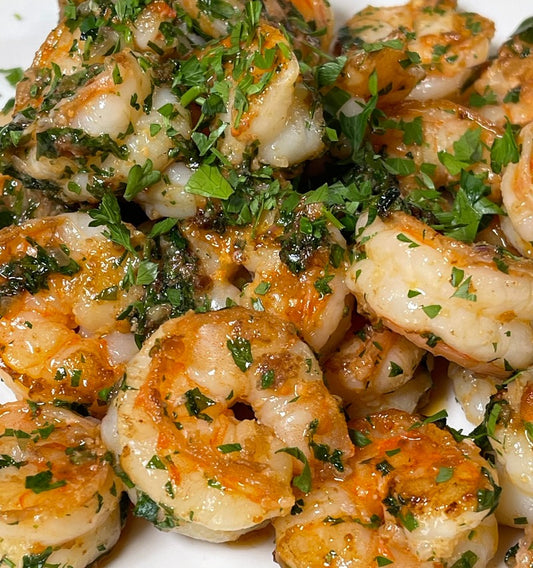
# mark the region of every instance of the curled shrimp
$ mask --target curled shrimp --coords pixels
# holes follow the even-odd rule
[[[276,541],[275,559],[283,567],[301,568],[358,566],[371,567],[389,565],[431,568],[450,566],[461,559],[473,561],[470,565],[484,567],[496,551],[498,538],[497,526],[492,510],[497,502],[497,474],[479,454],[478,448],[470,441],[457,442],[450,433],[418,417],[394,410],[374,414],[350,422],[349,427],[356,444],[354,456],[348,460],[347,475],[336,479],[326,477],[298,501],[300,508],[293,514],[275,519]]]
[[[99,424],[96,420],[82,417],[70,411],[47,404],[38,404],[20,401],[0,405],[0,552],[2,564],[18,568],[34,565],[57,565],[84,568],[114,546],[121,532],[121,514],[119,504],[123,485],[116,476],[106,456],[107,450],[100,439]]]
[[[291,248],[284,248],[282,230],[279,225],[267,222],[257,228],[227,228],[222,235],[202,228],[192,221],[182,225],[182,229],[200,263],[200,269],[205,281],[205,293],[209,297],[212,308],[219,309],[232,302],[243,306],[275,315],[294,324],[306,342],[317,352],[326,349],[329,343],[347,328],[351,305],[349,293],[344,281],[348,261],[344,257],[337,263],[331,264],[331,250],[345,251],[346,243],[338,230],[328,226],[325,241],[313,249],[304,266],[291,269],[286,257],[291,255]],[[240,285],[238,280],[244,270],[246,281]]]
[[[347,414],[352,418],[367,415],[380,410],[395,408],[409,412],[415,411],[421,397],[432,386],[428,371],[417,370],[425,352],[402,336],[385,328],[377,329],[368,324],[347,334],[336,350],[323,364],[325,382],[331,392],[341,397],[344,403]]]
[[[532,45],[527,32],[530,28],[530,22],[526,21],[526,27],[521,26],[515,33],[500,49],[496,58],[492,59],[480,76],[467,91],[464,98],[470,106],[475,108],[485,118],[500,126],[504,126],[508,118],[511,123],[523,126],[533,120],[533,64]]]
[[[306,478],[314,466],[340,469],[352,450],[344,418],[337,403],[324,386],[320,369],[311,351],[294,333],[292,326],[270,316],[236,307],[202,314],[189,313],[179,318],[165,322],[151,337],[127,368],[126,379],[103,422],[103,435],[132,484],[130,495],[136,504],[135,513],[142,514],[148,503],[153,514],[145,515],[161,529],[177,531],[193,537],[217,542],[232,540],[279,515],[288,514],[294,502],[291,480],[295,472]],[[235,415],[240,402],[252,408],[255,418],[238,420]],[[312,449],[319,446],[322,451],[315,455]],[[294,464],[291,455],[296,455],[300,461]],[[307,463],[303,471],[297,467]]]
[[[502,489],[502,496],[496,513],[499,522],[519,529],[525,524],[533,524],[533,486],[531,479],[533,468],[533,452],[531,438],[533,419],[533,371],[528,369],[518,373],[504,385],[500,385],[498,392],[493,396],[486,410],[484,426],[488,435],[487,439],[492,450]]]
[[[0,320],[1,368],[5,379],[19,396],[39,401],[63,400],[88,406],[91,412],[101,415],[105,408],[105,394],[121,376],[125,361],[137,350],[127,321],[117,321],[117,316],[133,301],[141,296],[142,288],[136,285],[124,290],[121,284],[128,270],[138,264],[134,258],[129,264],[124,248],[113,243],[98,230],[89,226],[90,217],[82,212],[44,218],[5,228],[0,233],[0,308],[2,316]]]
[[[277,167],[288,167],[318,156],[324,151],[323,137],[325,125],[320,107],[316,105],[312,94],[302,82],[298,60],[281,31],[274,26],[264,23],[258,26],[253,42],[240,51],[239,59],[246,58],[249,62],[244,74],[237,75],[240,82],[234,80],[238,61],[226,67],[226,75],[230,88],[227,112],[220,115],[221,120],[228,124],[220,149],[233,164],[242,161],[244,152],[257,142],[257,161]],[[256,88],[248,97],[244,110],[239,99],[239,89],[242,81],[251,80]],[[269,61],[263,64],[262,57]]]
[[[507,215],[501,221],[504,232],[508,239],[521,254],[528,257],[533,257],[533,185],[532,162],[533,132],[533,123],[529,123],[521,131],[518,138],[518,142],[521,146],[520,158],[518,162],[508,164],[503,174],[501,188],[503,204]]]
[[[514,563],[512,564],[514,568],[531,568],[533,565],[533,525],[528,524],[525,529],[523,537],[519,540],[518,547],[514,556]]]
[[[476,372],[506,377],[512,369],[524,369],[533,362],[532,342],[533,338],[531,300],[533,292],[533,264],[529,260],[503,257],[497,250],[487,245],[469,245],[441,235],[422,222],[404,213],[396,212],[383,219],[377,218],[358,235],[359,248],[356,259],[347,274],[347,285],[356,296],[359,310],[384,323],[389,328],[400,333],[421,347]]]
[[[494,377],[487,375],[480,375],[462,367],[454,363],[450,363],[448,367],[448,376],[452,383],[456,400],[459,402],[467,420],[472,424],[477,426],[482,423],[485,413],[485,409],[491,398],[497,391],[497,385],[502,382]]]
[[[389,158],[410,159],[414,165],[415,174],[399,175],[400,186],[406,191],[420,186],[414,178],[420,177],[420,172],[431,165],[430,177],[435,187],[446,186],[459,181],[460,175],[453,168],[449,168],[442,154],[457,155],[456,147],[461,145],[461,141],[470,140],[471,156],[462,156],[462,170],[468,170],[485,177],[491,189],[492,200],[499,201],[501,177],[490,168],[490,149],[497,136],[501,135],[500,130],[470,109],[452,102],[439,100],[440,101],[408,101],[386,109],[387,115],[382,127],[372,133],[371,140],[375,149],[382,152]],[[415,134],[412,138],[407,135],[410,127]]]
[[[376,69],[378,77],[378,86],[389,103],[396,102],[408,96],[417,100],[445,99],[460,88],[474,67],[487,59],[491,39],[494,33],[494,23],[478,14],[457,11],[456,0],[412,0],[404,6],[378,7],[369,6],[351,18],[340,33],[340,43],[349,58],[341,79],[341,85],[353,95],[365,97],[369,74]],[[362,63],[362,69],[358,67]]]

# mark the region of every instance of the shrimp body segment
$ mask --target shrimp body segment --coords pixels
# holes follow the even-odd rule
[[[71,213],[29,221],[19,226],[6,227],[0,233],[0,321],[1,367],[5,379],[19,396],[38,401],[52,401],[58,399],[88,406],[93,413],[101,415],[105,406],[98,393],[113,386],[123,372],[124,362],[137,351],[128,322],[116,320],[130,303],[142,295],[142,287],[136,285],[124,290],[121,284],[129,267],[134,268],[139,261],[124,254],[126,250],[103,235],[101,229],[88,226],[91,219],[86,213]],[[133,233],[133,240],[140,239],[139,234]]]
[[[421,368],[417,369],[425,351],[412,343],[404,337],[386,328],[377,329],[368,324],[356,332],[347,334],[334,353],[323,364],[325,381],[330,391],[343,399],[345,410],[351,418],[364,416],[380,410],[392,408],[413,412],[422,396],[431,386],[431,380],[428,373]]]
[[[276,532],[276,560],[284,567],[300,568],[331,567],[372,567],[390,565],[427,568],[451,566],[460,559],[470,557],[476,560],[476,567],[484,567],[496,550],[498,537],[496,523],[490,507],[479,502],[480,495],[497,495],[496,475],[471,441],[456,442],[449,432],[419,418],[397,410],[389,410],[352,421],[348,424],[356,443],[355,455],[348,461],[349,474],[341,480],[324,478],[303,500],[301,512],[276,519],[274,525]]]
[[[160,528],[215,542],[233,540],[277,516],[289,513],[294,501],[291,481],[295,473],[302,474],[302,464],[342,468],[341,462],[351,454],[352,448],[344,418],[337,403],[324,386],[318,364],[311,351],[297,336],[290,325],[270,316],[237,307],[203,314],[190,313],[164,323],[128,366],[125,381],[103,422],[104,439],[118,457],[120,466],[132,481],[130,493],[138,514],[145,512],[149,502],[151,514],[145,516]],[[333,458],[327,463],[318,460],[311,449],[317,444],[327,449],[326,453]],[[235,414],[242,403],[253,410],[255,418],[238,420]],[[299,455],[299,461],[290,457],[295,453]]]
[[[84,568],[103,553],[109,551],[120,535],[121,527],[120,500],[122,485],[106,458],[107,450],[100,439],[99,424],[95,419],[81,417],[73,412],[46,404],[33,404],[21,401],[0,405],[0,559],[4,565],[20,568],[32,565],[40,558],[48,564]]]
[[[511,369],[523,369],[533,363],[533,331],[531,323],[533,318],[533,264],[528,260],[518,260],[500,257],[496,250],[486,245],[471,246],[439,234],[427,225],[404,213],[397,212],[384,219],[377,218],[358,235],[359,251],[347,277],[347,284],[356,296],[359,310],[381,320],[389,328],[402,334],[419,346],[479,373],[506,377]]]
[[[507,215],[502,221],[502,226],[508,238],[521,254],[528,257],[533,255],[533,196],[533,122],[525,126],[520,133],[518,141],[521,145],[521,154],[518,162],[508,164],[502,177],[502,199]]]
[[[225,306],[228,298],[239,305],[274,315],[292,323],[297,327],[303,338],[315,351],[321,351],[340,328],[344,328],[350,309],[350,295],[344,280],[348,264],[344,259],[335,267],[330,264],[330,248],[345,249],[346,244],[338,229],[329,226],[324,244],[317,246],[308,259],[304,268],[296,273],[282,260],[281,229],[278,224],[266,223],[255,231],[248,228],[227,228],[222,235],[199,227],[193,222],[185,222],[182,228],[200,262],[201,272],[209,282],[207,293],[211,300],[212,308],[219,309]],[[241,290],[233,284],[235,277],[242,268],[249,272],[250,281]],[[320,282],[327,283],[322,293]]]
[[[490,413],[496,418],[494,428],[488,425],[489,441],[494,451],[495,462],[502,488],[502,498],[496,514],[499,522],[511,526],[521,528],[525,521],[529,524],[533,524],[533,491],[531,480],[533,473],[533,452],[531,438],[531,426],[533,422],[533,370],[529,369],[520,373],[491,399],[491,404],[487,406],[486,422]]]
[[[375,69],[381,84],[377,85],[384,93],[386,103],[395,103],[406,97],[421,100],[447,98],[461,86],[474,66],[484,62],[488,58],[490,41],[494,33],[494,23],[478,14],[458,11],[456,0],[412,0],[405,5],[388,7],[368,6],[349,20],[340,35],[340,43],[347,51],[348,60],[340,84],[355,96],[365,96],[366,83],[365,76]]]

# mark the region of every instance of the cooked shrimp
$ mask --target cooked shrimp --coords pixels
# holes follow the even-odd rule
[[[341,479],[323,478],[308,495],[302,495],[299,509],[293,514],[275,519],[276,539],[275,559],[284,567],[300,568],[360,566],[365,568],[393,564],[405,568],[450,566],[461,559],[475,561],[476,568],[485,566],[496,551],[498,536],[496,523],[492,510],[497,502],[496,474],[471,441],[456,442],[451,434],[420,418],[398,411],[387,411],[349,422],[349,426],[356,443],[355,454],[348,462],[347,475]]]
[[[287,31],[295,51],[300,59],[304,59],[307,63],[312,64],[320,61],[320,57],[315,47],[319,47],[323,51],[328,52],[333,39],[334,15],[330,3],[326,0],[263,0],[267,19],[283,26]]]
[[[72,213],[32,221],[2,229],[0,233],[0,321],[1,367],[12,388],[21,396],[40,401],[58,400],[86,405],[92,413],[101,414],[105,408],[105,392],[110,389],[122,374],[125,362],[137,350],[127,321],[117,321],[117,316],[132,302],[142,295],[142,287],[136,285],[124,290],[122,282],[128,270],[134,270],[139,261],[127,256],[125,249],[103,236],[101,230],[89,227],[90,217],[83,213]],[[141,242],[139,234],[134,233],[131,240]]]
[[[13,402],[0,405],[0,562],[11,567],[21,568],[29,566],[70,566],[74,568],[83,568],[113,547],[121,532],[120,501],[122,486],[106,456],[107,450],[100,439],[99,424],[96,420],[82,417],[66,409],[57,408],[52,405],[23,402]]]
[[[523,537],[520,539],[514,560],[514,568],[533,568],[533,525],[528,524],[525,529]]]
[[[311,473],[306,467],[303,472],[288,454],[296,455],[311,467],[343,469],[343,462],[353,453],[344,418],[337,403],[324,386],[320,369],[311,351],[295,334],[291,325],[264,314],[238,307],[202,314],[190,313],[164,323],[144,345],[138,356],[128,365],[126,379],[103,422],[103,438],[117,456],[120,466],[135,485],[130,492],[138,514],[142,514],[147,503],[151,504],[149,519],[162,529],[180,532],[193,537],[213,541],[233,540],[276,516],[288,514],[294,502],[291,480],[295,471],[309,480]],[[250,405],[256,419],[238,420],[233,413],[240,404]]]
[[[424,102],[410,101],[388,108],[384,128],[372,133],[371,140],[375,149],[384,153],[387,157],[413,160],[415,173],[399,177],[401,187],[408,191],[419,186],[414,178],[420,175],[420,171],[430,166],[432,170],[430,176],[435,186],[446,186],[460,179],[460,173],[447,166],[446,160],[442,158],[444,153],[457,157],[463,169],[485,176],[492,190],[492,199],[498,202],[501,178],[499,174],[494,173],[490,166],[490,149],[495,139],[501,132],[474,112],[460,105],[447,101],[440,100]],[[462,147],[466,142],[467,152],[456,151],[457,146]],[[412,139],[406,135],[410,127],[415,134]]]
[[[412,98],[422,100],[446,98],[459,89],[474,67],[487,59],[491,39],[494,33],[494,24],[489,20],[477,14],[458,11],[456,0],[411,0],[407,5],[392,7],[378,7],[369,6],[351,18],[340,32],[340,43],[349,60],[340,79],[340,85],[353,95],[365,97],[369,73],[377,70],[379,90],[383,92],[388,103],[397,102],[408,95]]]
[[[487,375],[482,375],[475,373],[456,364],[450,363],[448,367],[448,377],[451,379],[456,400],[458,401],[468,421],[474,425],[480,425],[485,414],[485,409],[491,398],[497,391],[497,386],[501,381],[494,377]]]
[[[528,257],[533,257],[533,168],[532,164],[533,132],[533,122],[523,128],[519,135],[518,142],[522,147],[519,162],[508,164],[503,173],[501,187],[503,203],[508,217],[502,220],[502,228],[510,241],[521,254]]]
[[[284,168],[321,155],[325,148],[322,140],[325,130],[321,107],[317,106],[312,94],[301,81],[300,68],[295,54],[290,50],[287,40],[280,30],[268,24],[260,24],[252,45],[243,46],[238,58],[246,58],[250,64],[235,77],[237,67],[238,61],[226,68],[226,76],[230,89],[227,112],[220,115],[221,121],[228,124],[219,150],[234,164],[242,162],[244,151],[257,144],[257,158],[260,162]],[[242,95],[242,85],[252,81],[254,89],[250,89],[243,110]]]
[[[431,387],[431,380],[428,372],[416,371],[425,352],[402,336],[385,328],[377,329],[369,325],[365,326],[347,335],[334,353],[323,364],[325,382],[331,392],[341,397],[346,406],[346,411],[351,418],[365,416],[379,410],[394,408],[413,413],[422,395]]]
[[[526,28],[508,40],[500,49],[496,58],[492,60],[488,66],[467,92],[465,98],[470,106],[475,107],[480,114],[497,125],[504,126],[507,118],[511,123],[523,126],[533,120],[533,56],[532,45]]]
[[[63,205],[59,203],[44,192],[27,187],[19,180],[7,175],[0,174],[0,227],[4,227],[12,224],[18,224],[29,219],[55,215],[63,213],[65,209]]]
[[[493,248],[487,245],[468,245],[439,234],[425,224],[406,214],[397,211],[384,219],[377,218],[358,235],[359,250],[347,276],[347,285],[356,295],[359,310],[372,316],[421,347],[479,373],[506,376],[513,369],[523,369],[533,363],[533,330],[532,325],[533,261],[503,257]]]
[[[323,350],[339,328],[346,330],[351,304],[344,278],[347,268],[347,260],[343,259],[336,267],[330,263],[330,249],[335,246],[342,251],[347,245],[337,229],[329,226],[325,241],[314,249],[302,270],[293,272],[283,260],[282,243],[282,230],[279,225],[268,223],[257,228],[229,228],[222,234],[200,228],[193,221],[183,225],[183,232],[191,244],[193,251],[200,260],[200,271],[209,282],[205,292],[210,299],[212,308],[219,309],[227,305],[228,300],[243,306],[275,315],[294,324],[310,346],[317,351]],[[249,282],[242,287],[236,286],[241,268],[247,269]]]
[[[190,113],[181,106],[169,87],[154,88],[150,77],[142,68],[137,58],[130,52],[121,52],[107,58],[100,72],[69,97],[58,101],[52,110],[44,114],[24,131],[30,138],[27,143],[15,149],[11,157],[16,173],[45,181],[59,189],[58,199],[68,202],[95,201],[101,196],[103,186],[118,191],[126,187],[131,169],[136,165],[144,167],[149,163],[152,170],[161,171],[171,164],[169,152],[174,146],[174,136],[190,137]]]
[[[531,439],[533,420],[533,371],[529,369],[518,374],[494,395],[487,409],[485,423],[488,435],[488,440],[494,451],[494,458],[502,489],[502,497],[496,514],[500,523],[519,528],[526,523],[533,524],[533,485],[531,481],[533,473],[533,449]]]

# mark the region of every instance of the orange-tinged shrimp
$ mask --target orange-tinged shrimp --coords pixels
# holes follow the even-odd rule
[[[505,126],[506,118],[513,124],[523,126],[533,120],[533,56],[532,45],[526,29],[510,38],[501,48],[496,58],[491,61],[464,96],[465,103],[475,108],[485,118],[500,126]]]
[[[125,361],[137,351],[127,321],[117,321],[117,316],[133,301],[140,297],[143,288],[136,286],[123,290],[121,284],[130,263],[133,268],[138,262],[134,259],[127,260],[124,248],[113,243],[97,229],[89,227],[90,217],[82,212],[43,218],[0,230],[1,314],[0,322],[1,366],[5,379],[19,395],[38,401],[62,400],[87,405],[93,413],[102,414],[105,408],[105,395],[99,393],[109,390],[122,374]]]
[[[455,148],[465,136],[471,140],[473,158],[467,157],[463,159],[462,169],[485,177],[492,190],[492,200],[499,201],[500,194],[501,175],[494,172],[490,166],[490,149],[496,137],[503,133],[499,129],[468,108],[449,101],[407,101],[386,109],[387,117],[384,123],[384,128],[372,133],[370,138],[376,150],[384,153],[387,157],[409,159],[414,163],[416,173],[399,177],[401,187],[406,191],[419,187],[415,179],[423,168],[431,165],[432,172],[430,177],[436,187],[446,186],[459,180],[461,174],[449,169],[440,157],[444,153],[456,156]],[[406,139],[406,129],[410,126],[417,133],[416,140]]]
[[[293,514],[275,519],[276,541],[275,559],[283,568],[372,567],[392,565],[408,568],[439,568],[470,559],[478,567],[485,567],[496,550],[498,538],[497,525],[491,510],[497,503],[497,474],[485,460],[480,457],[478,448],[470,441],[456,442],[450,433],[419,417],[392,410],[370,415],[350,422],[349,427],[356,442],[355,455],[348,460],[347,475],[336,479],[324,477],[308,495],[302,495],[299,509]],[[481,496],[491,498],[481,503]]]
[[[281,229],[279,225],[266,223],[258,228],[227,228],[223,234],[201,228],[195,222],[188,222],[181,227],[200,261],[200,270],[206,282],[205,292],[210,299],[212,307],[218,309],[226,306],[229,301],[260,312],[264,311],[294,324],[306,342],[317,352],[324,349],[339,329],[346,329],[351,306],[350,296],[344,281],[348,261],[343,258],[336,267],[330,263],[330,252],[332,245],[342,251],[346,246],[343,238],[336,229],[329,227],[326,241],[313,251],[302,270],[294,273],[282,259]],[[239,272],[243,268],[248,280],[244,286],[238,286]]]
[[[404,6],[380,7],[369,6],[351,18],[340,32],[341,53],[345,53],[348,59],[344,72],[340,78],[340,85],[353,95],[366,98],[368,77],[375,69],[378,75],[379,87],[388,103],[398,102],[407,96],[421,100],[446,98],[458,90],[469,75],[473,67],[484,62],[488,58],[490,41],[494,33],[494,24],[489,20],[477,14],[458,11],[456,0],[412,0]],[[362,63],[362,69],[357,68]]]
[[[294,502],[291,480],[294,471],[312,482],[314,469],[343,470],[344,460],[353,453],[344,417],[337,403],[324,386],[320,369],[310,349],[296,335],[292,326],[274,317],[236,307],[199,314],[190,312],[179,318],[165,322],[150,338],[128,366],[125,381],[103,422],[103,438],[116,455],[119,463],[134,485],[129,493],[141,514],[145,502],[153,503],[157,510],[150,520],[160,528],[211,541],[233,540],[279,515],[288,514]],[[239,403],[249,406],[248,418],[237,420]]]
[[[120,535],[121,527],[120,501],[122,486],[106,456],[108,451],[100,439],[99,424],[95,419],[85,418],[65,409],[57,408],[50,404],[38,404],[26,402],[12,402],[0,406],[0,558],[3,564],[18,568],[29,566],[41,558],[42,564],[68,566],[83,568],[112,548]]]
[[[428,372],[418,368],[425,351],[412,343],[401,335],[393,332],[384,327],[380,329],[368,324],[347,334],[336,350],[323,364],[325,381],[330,391],[342,398],[347,414],[352,418],[364,416],[376,411],[395,408],[410,412],[415,410],[421,397],[431,387],[431,380]]]
[[[469,245],[440,234],[422,222],[404,213],[396,212],[383,219],[378,218],[366,227],[361,223],[361,231],[358,236],[359,248],[356,259],[348,272],[347,285],[355,293],[360,311],[368,314],[421,347],[479,373],[506,376],[514,369],[524,369],[533,363],[533,303],[533,262],[527,259],[504,258],[490,245]]]
[[[501,226],[506,236],[515,248],[524,256],[531,258],[533,253],[533,128],[533,122],[525,126],[521,131],[518,138],[518,142],[521,148],[520,158],[517,163],[509,163],[503,172],[501,187],[503,205],[507,215],[501,219]]]

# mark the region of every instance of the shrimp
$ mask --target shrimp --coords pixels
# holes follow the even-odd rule
[[[210,299],[212,309],[224,308],[229,302],[275,315],[294,324],[302,335],[303,339],[316,351],[322,351],[340,333],[347,329],[351,305],[348,289],[343,281],[348,265],[347,260],[343,257],[336,266],[330,262],[331,250],[345,251],[346,244],[340,232],[332,227],[328,227],[323,242],[316,246],[303,266],[290,268],[290,255],[297,256],[297,251],[290,248],[289,237],[283,237],[281,226],[267,221],[255,229],[251,227],[241,228],[229,228],[221,235],[200,227],[194,222],[188,222],[181,226],[184,234],[189,241],[194,254],[199,258],[199,270],[206,280],[205,292]],[[237,281],[243,268],[247,282],[239,288]],[[285,248],[280,241],[284,238],[289,245]]]
[[[387,115],[382,127],[372,133],[370,139],[375,149],[384,153],[389,158],[412,159],[415,173],[399,176],[400,185],[405,192],[420,186],[415,179],[431,164],[431,179],[436,187],[457,183],[460,178],[460,172],[449,166],[444,155],[455,156],[460,162],[463,170],[471,171],[477,175],[485,177],[491,189],[493,201],[499,202],[501,177],[491,169],[490,151],[495,139],[503,133],[472,111],[460,105],[447,101],[408,101],[387,109]],[[460,152],[463,146],[469,149],[465,152]]]
[[[311,351],[295,334],[291,325],[271,316],[237,307],[200,314],[190,312],[179,318],[167,321],[155,332],[128,366],[125,381],[103,422],[103,437],[132,483],[130,495],[136,505],[135,512],[141,516],[148,503],[151,513],[145,516],[160,528],[211,541],[235,540],[244,533],[260,526],[273,517],[289,513],[294,501],[291,480],[295,472],[308,483],[315,469],[343,469],[343,462],[353,453],[345,421],[337,402],[325,388],[319,366]],[[237,420],[236,415],[239,403],[250,406],[256,419]],[[291,455],[297,456],[300,461],[293,463]]]
[[[30,566],[70,566],[74,568],[83,568],[111,549],[118,539],[121,531],[121,519],[120,500],[123,488],[107,458],[107,450],[100,439],[99,424],[96,420],[82,417],[68,410],[45,404],[19,401],[0,405],[0,562],[7,566],[19,568]]]
[[[502,377],[508,376],[512,369],[524,369],[533,362],[533,330],[532,325],[533,263],[527,259],[506,258],[489,245],[469,245],[441,235],[422,222],[402,212],[394,212],[385,219],[377,218],[365,228],[363,218],[359,228],[357,257],[347,275],[347,285],[357,298],[359,311],[370,314],[375,320],[382,320],[387,327],[403,335],[417,345],[475,372]]]
[[[501,187],[503,204],[507,215],[502,221],[502,229],[509,240],[520,253],[527,257],[533,257],[533,186],[532,163],[533,133],[533,123],[529,123],[521,131],[518,138],[518,142],[521,146],[520,158],[518,162],[508,164],[503,174]]]
[[[376,411],[391,408],[396,408],[410,412],[414,411],[421,397],[431,386],[430,373],[416,370],[425,352],[400,335],[385,328],[377,329],[368,324],[360,329],[348,334],[336,350],[323,364],[325,382],[332,393],[341,396],[346,406],[346,411],[351,418],[367,415]]]
[[[273,522],[276,533],[275,560],[283,567],[300,568],[360,566],[365,568],[388,565],[425,568],[458,565],[484,567],[496,551],[498,538],[497,527],[493,512],[498,497],[497,474],[481,456],[472,441],[457,442],[450,433],[419,417],[392,409],[349,422],[351,433],[356,442],[355,455],[348,460],[347,474],[341,478],[325,477],[298,501],[299,507],[294,514],[276,518]]]
[[[135,269],[139,261],[127,254],[124,248],[113,243],[98,230],[89,226],[90,217],[83,213],[71,213],[29,221],[19,226],[6,227],[0,233],[0,342],[2,346],[0,366],[5,380],[18,395],[38,401],[57,400],[85,405],[96,415],[101,415],[105,408],[106,393],[122,375],[125,361],[137,351],[128,321],[117,321],[117,316],[132,302],[142,297],[142,287],[135,285],[127,289],[121,286],[127,272]],[[132,235],[132,242],[142,242],[139,233]]]
[[[533,120],[533,59],[532,44],[527,32],[531,29],[530,22],[526,21],[500,49],[496,58],[491,61],[464,96],[466,103],[475,108],[483,116],[495,124],[504,127],[507,119],[512,123],[524,126]]]
[[[20,181],[11,176],[0,174],[0,227],[4,227],[12,224],[18,224],[27,220],[34,218],[57,215],[65,212],[65,207],[49,196],[42,192],[26,186]]]
[[[533,568],[533,525],[528,524],[525,529],[523,537],[520,540],[518,544],[518,548],[514,557],[514,568]]]
[[[321,61],[321,57],[317,52],[316,47],[323,51],[328,52],[333,40],[334,16],[330,3],[324,0],[263,0],[267,20],[283,26],[288,33],[295,51],[299,58],[310,64],[315,64]]]
[[[420,100],[445,99],[460,88],[471,72],[473,67],[484,62],[488,57],[491,38],[494,34],[494,24],[489,20],[477,14],[458,11],[456,0],[411,0],[407,5],[381,8],[369,6],[351,18],[340,32],[339,44],[348,59],[339,81],[340,86],[355,96],[367,98],[368,75],[376,69],[378,77],[378,87],[387,103],[395,103],[407,97]]]
[[[452,382],[455,397],[459,403],[468,421],[476,426],[482,423],[485,413],[486,407],[489,403],[491,396],[495,395],[497,391],[497,385],[501,383],[497,378],[487,375],[482,375],[475,373],[456,364],[450,363],[448,367],[448,376]]]
[[[276,167],[285,168],[319,156],[326,149],[322,140],[325,130],[325,125],[320,105],[316,105],[310,90],[303,84],[298,61],[280,30],[268,24],[259,25],[252,43],[243,47],[234,63],[227,66],[226,75],[230,88],[227,112],[220,114],[219,119],[228,125],[219,150],[234,164],[240,163],[246,150],[257,143],[257,161]],[[252,87],[246,87],[249,93],[246,97],[246,104],[242,103],[243,85],[250,82]],[[245,59],[248,64],[243,68],[241,59]]]
[[[493,396],[487,408],[484,422],[488,442],[491,447],[502,489],[501,501],[496,514],[499,522],[517,528],[522,528],[521,525],[533,523],[533,485],[531,481],[533,472],[533,452],[531,439],[533,420],[533,369],[528,369],[518,373],[498,389],[498,393]]]
[[[117,192],[126,190],[131,170],[135,166],[159,172],[171,164],[170,151],[174,146],[176,135],[187,139],[190,135],[190,114],[180,104],[168,86],[154,87],[151,78],[142,68],[137,57],[131,52],[123,51],[108,57],[93,76],[71,96],[59,99],[50,111],[42,112],[38,120],[23,129],[28,142],[8,151],[13,165],[13,176],[25,176],[41,182],[47,182],[56,193],[55,197],[69,203],[98,201],[104,189],[109,188]],[[140,187],[129,199],[145,187]]]

